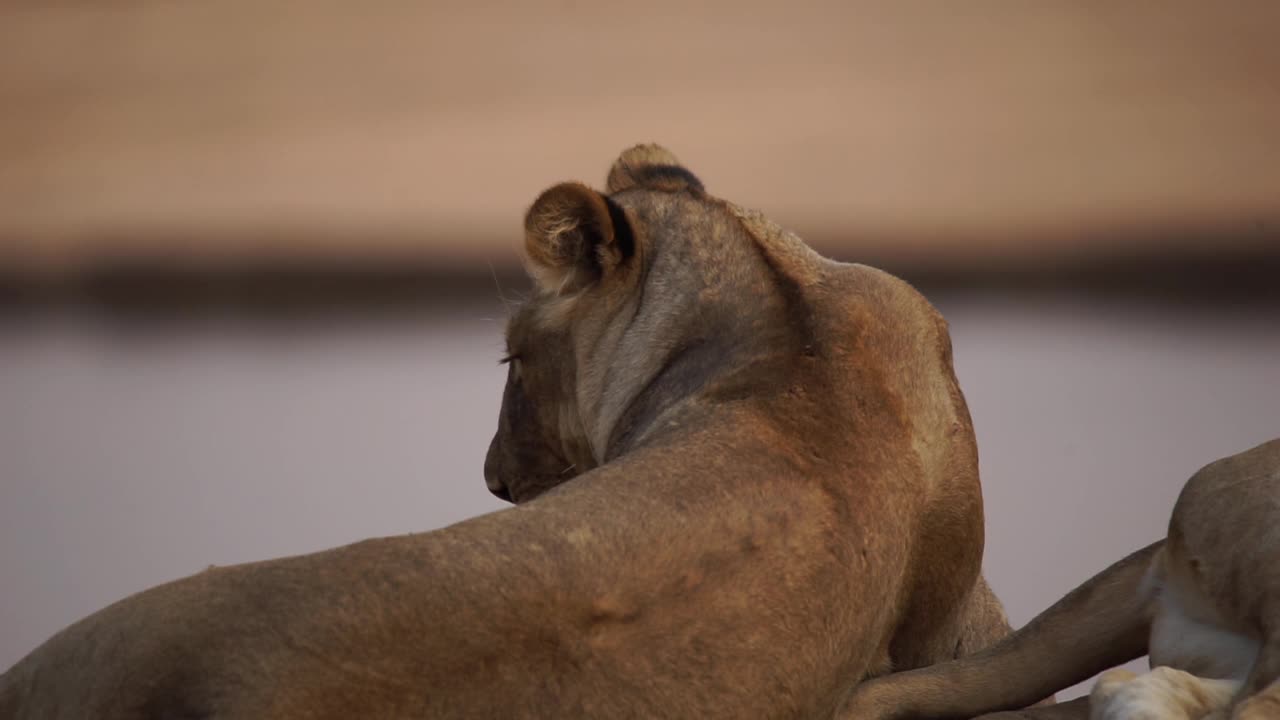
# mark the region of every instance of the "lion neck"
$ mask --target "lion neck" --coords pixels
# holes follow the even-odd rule
[[[596,464],[603,464],[651,440],[665,425],[716,415],[723,407],[789,387],[801,357],[813,346],[809,304],[793,281],[770,262],[769,254],[749,241],[724,243],[712,249],[689,243],[658,253],[630,301],[620,305],[596,337],[595,347],[612,348],[580,366],[578,407]]]

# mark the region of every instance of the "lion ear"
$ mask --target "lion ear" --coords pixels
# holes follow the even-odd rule
[[[532,205],[525,218],[525,248],[530,274],[543,292],[558,295],[572,293],[585,288],[616,268],[632,253],[630,237],[622,211],[597,192],[579,183],[562,183],[543,192]]]
[[[654,144],[640,144],[625,150],[614,163],[607,177],[606,190],[611,194],[637,187],[660,191],[675,192],[686,190],[704,191],[700,180],[680,163],[676,156],[664,147]]]

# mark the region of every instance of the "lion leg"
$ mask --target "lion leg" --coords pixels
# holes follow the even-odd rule
[[[1273,682],[1259,692],[1246,698],[1236,706],[1232,715],[1232,720],[1273,720],[1280,717],[1280,680]]]
[[[1056,704],[1043,704],[1021,710],[997,712],[979,716],[978,720],[1088,720],[1090,716],[1089,697],[1081,697],[1067,702]]]
[[[1151,624],[1148,602],[1139,589],[1155,555],[1163,546],[1163,540],[1138,551],[1102,571],[1020,629],[991,647],[965,658],[924,668],[885,676],[859,685],[836,716],[844,720],[971,717],[990,711],[1023,708],[1096,673],[1145,654]]]
[[[1241,685],[1238,680],[1202,678],[1172,667],[1162,666],[1138,677],[1129,671],[1118,669],[1102,674],[1090,694],[1091,720],[1200,720],[1210,714],[1226,709]]]
[[[1234,718],[1280,718],[1280,641],[1271,638],[1260,650],[1254,665],[1236,697],[1236,707],[1230,716]]]
[[[967,657],[992,646],[1012,633],[1012,628],[1008,621],[1003,605],[991,589],[984,576],[979,576],[965,610],[965,615],[961,628],[961,635],[953,659]],[[1055,695],[1050,695],[1040,701],[1037,705],[1050,705],[1056,702]]]

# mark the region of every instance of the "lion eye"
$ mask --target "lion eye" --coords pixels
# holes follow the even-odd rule
[[[510,366],[514,378],[519,379],[521,372],[521,359],[519,355],[515,354],[508,354],[501,358],[499,362]]]

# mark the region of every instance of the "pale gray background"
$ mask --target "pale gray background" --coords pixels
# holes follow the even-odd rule
[[[504,374],[499,365],[501,318],[486,306],[461,303],[445,312],[399,315],[376,321],[313,320],[302,324],[234,319],[135,324],[65,310],[9,319],[0,326],[0,666],[7,667],[59,628],[129,593],[206,567],[311,551],[368,537],[431,529],[505,506],[485,491],[480,467],[495,421]],[[987,511],[987,573],[1019,625],[1106,564],[1160,536],[1179,486],[1199,465],[1280,434],[1280,333],[1270,312],[1188,311],[1166,306],[1065,296],[1012,301],[1005,296],[969,293],[936,299],[952,323],[958,370],[977,427]]]

